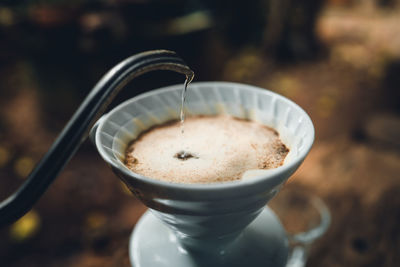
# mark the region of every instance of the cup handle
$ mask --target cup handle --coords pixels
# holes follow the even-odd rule
[[[324,202],[319,197],[313,196],[310,200],[312,205],[319,214],[320,218],[320,224],[306,232],[297,233],[297,234],[288,235],[289,241],[291,245],[291,250],[289,254],[288,261],[286,267],[302,267],[306,266],[307,259],[308,257],[308,253],[312,243],[319,238],[326,232],[330,225],[331,221],[331,216],[328,208]]]

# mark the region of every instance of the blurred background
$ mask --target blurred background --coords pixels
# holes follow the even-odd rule
[[[332,224],[328,232],[312,248],[308,266],[400,266],[400,73],[400,0],[256,0],[252,1],[204,0],[28,0],[22,1],[2,0],[0,6],[0,197],[4,199],[17,188],[49,147],[85,96],[106,71],[123,59],[138,52],[159,48],[175,50],[196,73],[195,81],[220,80],[246,83],[270,89],[295,101],[309,113],[316,127],[316,139],[314,147],[302,166],[288,182],[286,186],[300,188],[319,196],[326,202],[332,213]],[[115,177],[91,145],[86,142],[45,194],[28,214],[11,226],[0,229],[0,265],[9,267],[32,266],[129,266],[128,241],[131,230],[145,209]],[[133,81],[116,99],[112,105],[150,89],[183,82],[183,76],[170,72],[152,72]]]

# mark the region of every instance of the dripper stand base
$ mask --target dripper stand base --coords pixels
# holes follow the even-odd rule
[[[205,252],[189,252],[182,248],[179,243],[173,232],[149,211],[142,216],[131,235],[129,251],[130,261],[133,267],[161,267],[165,266],[184,267],[197,267],[204,266],[211,267],[216,266],[220,267],[247,266],[257,267],[274,266],[274,267],[285,266],[288,255],[288,243],[284,229],[276,216],[267,206],[256,219],[246,228],[235,242],[231,248],[224,253],[218,253],[211,255]]]

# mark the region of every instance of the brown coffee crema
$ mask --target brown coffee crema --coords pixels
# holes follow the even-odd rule
[[[128,168],[136,173],[152,178],[170,182],[183,183],[210,183],[237,180],[241,178],[244,172],[255,169],[271,169],[282,165],[289,150],[281,141],[278,133],[274,129],[253,121],[245,120],[223,115],[217,116],[200,116],[188,117],[184,123],[184,134],[181,133],[180,122],[173,121],[153,127],[139,135],[137,139],[133,140],[126,150],[125,163]]]

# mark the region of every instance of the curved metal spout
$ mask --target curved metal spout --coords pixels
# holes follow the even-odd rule
[[[12,195],[0,203],[0,227],[15,221],[29,211],[35,203],[45,191],[87,137],[90,129],[106,108],[118,92],[132,79],[144,73],[154,70],[170,70],[185,74],[188,80],[192,80],[194,73],[175,52],[164,50],[154,50],[131,56],[114,67],[107,73],[102,78],[94,87],[67,124],[49,150],[35,168],[21,187]]]

